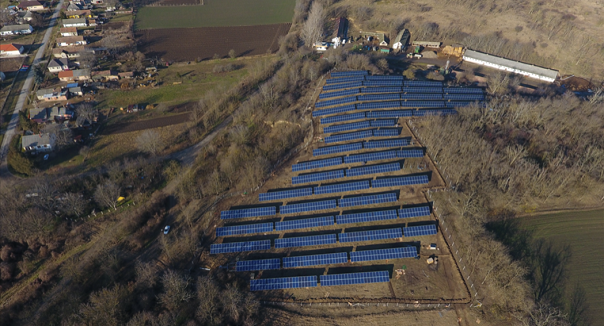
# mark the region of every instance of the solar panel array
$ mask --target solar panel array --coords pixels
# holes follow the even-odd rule
[[[427,175],[416,175],[414,176],[401,176],[385,178],[380,178],[371,181],[372,188],[387,187],[395,187],[411,185],[420,184],[427,184],[429,181]]]
[[[390,81],[386,80],[378,80],[374,81],[365,81],[361,84],[364,86],[370,87],[383,86],[403,86],[403,81],[399,80],[394,80]]]
[[[403,76],[382,75],[374,75],[372,76],[367,76],[365,79],[369,81],[388,80],[390,81],[395,80],[404,80],[405,77]]]
[[[355,81],[351,81],[343,83],[334,84],[330,84],[323,86],[323,91],[327,91],[343,89],[348,88],[360,87],[363,86],[363,82],[361,80],[357,80]]]
[[[215,254],[230,253],[251,251],[266,250],[271,249],[271,240],[260,240],[258,241],[234,242],[230,243],[212,244],[211,243],[210,254]]]
[[[342,274],[320,275],[320,282],[321,286],[331,286],[346,285],[363,284],[370,283],[389,282],[389,271],[378,271],[376,272],[366,272],[352,273]]]
[[[443,92],[443,88],[441,87],[404,87],[403,86],[402,91],[406,93],[437,93],[442,94]]]
[[[295,288],[317,287],[317,276],[300,276],[298,277],[292,277],[276,278],[262,279],[250,280],[250,290],[252,291],[273,290]]]
[[[276,191],[265,193],[259,194],[259,201],[270,201],[291,198],[308,196],[312,196],[312,188],[302,188],[298,189],[286,190],[280,191]]]
[[[292,178],[292,184],[299,184],[313,182],[342,178],[344,177],[344,170],[333,170],[335,171],[319,172],[311,173],[299,175]]]
[[[362,129],[371,127],[373,122],[376,122],[374,121],[360,121],[362,122],[357,122],[344,124],[334,125],[326,127],[323,130],[324,133],[332,133],[353,130]]]
[[[323,234],[325,235],[307,236],[301,237],[281,238],[275,239],[275,248],[289,248],[319,245],[336,244],[336,234]]]
[[[386,127],[395,126],[397,123],[397,121],[393,119],[386,119],[382,120],[378,120],[370,121],[370,126],[373,127]]]
[[[325,216],[323,217],[309,218],[305,219],[291,220],[280,222],[276,222],[275,225],[277,231],[291,230],[298,229],[319,227],[328,226],[334,225],[334,216]]]
[[[414,117],[415,116],[420,116],[439,115],[452,115],[457,114],[457,111],[456,111],[452,109],[441,109],[439,110],[417,110],[413,112]]]
[[[343,77],[356,76],[360,76],[358,75],[364,76],[368,75],[368,71],[362,70],[354,70],[352,71],[341,71],[331,72],[331,77],[334,78]]]
[[[322,93],[319,95],[319,99],[323,99],[337,97],[353,95],[360,94],[360,93],[359,89],[347,89],[349,90],[344,90],[332,92]]]
[[[356,154],[343,157],[345,163],[353,163],[373,161],[390,159],[397,158],[397,153],[394,149],[390,151],[376,152],[370,153]]]
[[[243,209],[231,210],[225,211],[221,211],[221,219],[245,218],[254,217],[274,215],[276,214],[276,206],[269,206],[267,207],[262,207]]]
[[[317,160],[302,162],[292,165],[292,171],[294,172],[313,169],[327,167],[342,164],[342,157],[336,157],[332,158],[325,159]]]
[[[446,107],[449,108],[455,108],[464,107],[475,104],[477,103],[473,102],[446,102]]]
[[[326,84],[349,83],[348,82],[362,81],[366,78],[365,77],[361,75],[362,76],[354,76],[342,78],[328,79],[326,80]]]
[[[436,224],[432,224],[430,225],[415,226],[409,227],[405,227],[404,230],[404,235],[407,237],[420,236],[433,235],[437,234]]]
[[[453,94],[484,94],[484,93],[483,89],[479,88],[461,87],[457,88],[444,88],[444,93]]]
[[[237,235],[246,234],[260,233],[271,232],[273,231],[273,223],[256,223],[258,224],[241,225],[220,227],[216,229],[216,237]]]
[[[390,229],[386,229],[366,231],[352,232],[348,232],[339,234],[339,239],[340,243],[357,242],[372,241],[390,239],[399,238],[403,238],[403,232],[401,228],[392,228]]]
[[[399,101],[385,101],[383,102],[373,102],[360,104],[356,105],[357,110],[375,109],[396,108],[401,106]]]
[[[240,272],[247,271],[252,271],[271,270],[280,269],[281,267],[280,258],[273,259],[254,260],[242,261],[236,261],[236,271]]]
[[[322,185],[319,187],[314,187],[314,191],[316,195],[322,194],[326,194],[342,192],[354,191],[368,189],[370,188],[370,183],[368,179],[363,181],[356,181],[336,184],[326,185]]]
[[[384,193],[386,194],[368,195],[363,195],[355,197],[344,198],[338,200],[339,207],[363,206],[366,205],[379,204],[391,202],[396,202],[398,199],[396,193]]]
[[[356,110],[356,106],[354,104],[350,104],[350,105],[341,106],[327,109],[313,111],[312,116],[315,117],[326,115],[329,115],[338,113],[342,113]]]
[[[350,114],[340,115],[324,118],[323,117],[320,121],[321,124],[326,124],[339,122],[355,120],[364,119],[365,117],[365,112],[357,112],[359,113],[354,113]]]
[[[345,214],[336,216],[337,225],[341,224],[360,223],[372,222],[386,220],[397,219],[397,210],[383,210],[381,211],[372,211],[368,212],[358,213]]]
[[[422,81],[406,80],[405,82],[405,86],[412,87],[442,87],[443,83],[439,81]]]
[[[398,259],[407,258],[414,258],[418,256],[417,247],[401,247],[399,248],[394,248],[371,250],[359,251],[351,252],[351,262],[375,261],[376,260]]]
[[[424,216],[428,216],[431,214],[429,206],[420,206],[418,207],[404,208],[398,210],[400,218],[408,218]]]
[[[424,153],[423,149],[404,149],[402,150],[396,150],[397,154],[396,154],[398,158],[412,158],[423,157]]]
[[[397,94],[373,94],[357,96],[357,101],[381,101],[392,100],[396,100],[401,98],[401,94],[395,93]]]
[[[340,252],[338,253],[322,254],[305,256],[285,257],[283,259],[283,264],[284,268],[290,268],[312,266],[334,264],[348,263],[348,256],[346,252]]]
[[[341,134],[330,136],[324,138],[325,143],[331,143],[360,139],[371,137],[373,136],[373,130],[365,130],[361,131],[353,132],[349,133]]]
[[[401,87],[373,87],[371,88],[361,88],[359,89],[361,93],[400,93],[402,89]]]
[[[371,149],[380,148],[395,147],[399,147],[408,146],[410,143],[410,139],[406,138],[402,138],[400,139],[382,140],[368,141],[364,143],[363,144],[363,148]]]
[[[289,204],[284,206],[280,206],[280,214],[288,214],[299,213],[303,212],[321,210],[332,209],[336,208],[336,200],[320,200],[322,201],[317,201],[295,204]]]
[[[444,97],[446,99],[451,100],[470,101],[477,100],[481,101],[485,99],[483,94],[445,94]]]
[[[357,101],[357,97],[346,97],[344,98],[329,100],[324,101],[315,103],[315,107],[318,108],[322,107],[338,105],[342,104],[351,103]]]
[[[369,118],[392,118],[405,117],[409,117],[413,115],[413,110],[392,110],[388,111],[374,111],[366,113],[366,117]]]
[[[404,101],[402,102],[401,103],[401,107],[406,107],[425,108],[440,108],[445,107],[445,103],[442,101]]]
[[[357,167],[351,168],[345,171],[347,177],[364,175],[391,172],[398,171],[401,169],[401,165],[398,161],[394,163],[391,163],[376,165]]]
[[[386,129],[382,128],[383,129],[375,130],[373,132],[373,136],[376,137],[382,137],[397,136],[400,134],[400,130],[397,128],[390,128]]]
[[[340,145],[322,147],[313,150],[313,156],[316,156],[325,155],[344,152],[360,150],[363,148],[363,143],[359,142],[360,143],[355,143]]]
[[[403,94],[401,95],[401,99],[406,100],[443,100],[443,95],[434,93],[430,94],[413,93],[411,94]]]

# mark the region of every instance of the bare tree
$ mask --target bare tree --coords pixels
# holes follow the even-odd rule
[[[197,307],[196,316],[202,323],[206,322],[209,324],[216,324],[219,319],[218,311],[220,306],[219,303],[220,289],[215,281],[209,276],[199,277],[197,283],[197,296],[199,303]]]
[[[122,286],[118,284],[114,288],[110,289],[105,288],[99,291],[92,293],[90,297],[90,302],[82,305],[78,314],[83,324],[90,325],[120,325],[123,317],[124,309],[124,302],[127,296],[127,290]]]
[[[156,131],[150,130],[146,130],[140,135],[136,139],[137,144],[141,150],[155,156],[159,151],[163,149],[164,144],[160,136]]]
[[[48,133],[54,135],[55,141],[55,145],[58,147],[64,146],[68,144],[73,143],[73,134],[71,130],[67,125],[62,123],[58,124],[52,123],[54,124],[49,124],[45,126],[42,130],[43,133]]]
[[[104,183],[98,185],[96,189],[94,194],[94,198],[97,203],[103,207],[111,207],[116,209],[117,205],[117,200],[120,194],[120,187],[111,181],[108,180]]]
[[[61,209],[64,213],[78,217],[79,217],[83,214],[85,210],[87,205],[86,201],[81,194],[71,193],[65,193],[62,198]]]
[[[321,4],[315,1],[312,5],[311,10],[305,23],[302,29],[301,37],[304,42],[306,46],[312,47],[314,43],[320,40],[323,35],[324,29],[324,25],[325,13],[323,8]]]
[[[79,105],[76,110],[77,116],[76,121],[78,125],[83,125],[86,120],[90,123],[92,123],[93,122],[97,115],[97,111],[90,103],[86,103],[84,102]]]
[[[194,297],[194,294],[188,289],[190,280],[189,276],[182,276],[172,270],[167,270],[165,274],[162,277],[162,284],[165,291],[158,296],[159,300],[165,308],[171,311],[177,311],[181,307],[183,303],[188,301]]]
[[[228,53],[229,57],[233,59],[236,58],[236,53],[234,49],[231,49]]]
[[[150,288],[156,285],[157,279],[157,270],[158,270],[156,265],[152,263],[145,263],[138,261],[135,266],[136,276],[137,287],[138,286],[145,288]]]
[[[80,68],[86,68],[91,69],[95,66],[97,59],[94,53],[88,50],[84,50],[79,52],[78,63],[79,61]]]

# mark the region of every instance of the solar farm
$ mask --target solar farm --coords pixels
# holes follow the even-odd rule
[[[465,287],[425,194],[425,190],[441,188],[445,185],[423,148],[406,124],[406,119],[423,116],[456,114],[455,108],[470,105],[481,106],[486,98],[481,88],[445,87],[442,82],[405,80],[402,76],[371,76],[365,71],[332,72],[316,102],[313,114],[319,132],[311,148],[292,159],[292,164],[285,166],[255,194],[238,200],[235,206],[227,207],[220,212],[221,225],[217,225],[209,256],[222,268],[248,282],[250,291],[257,292],[268,300],[302,300],[325,301],[355,298],[361,300],[387,299],[402,302],[422,300],[429,302],[457,302],[466,296]],[[437,263],[426,263],[432,257]]]

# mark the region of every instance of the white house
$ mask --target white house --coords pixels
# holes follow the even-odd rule
[[[463,60],[469,62],[493,68],[510,72],[528,77],[550,82],[554,82],[558,76],[558,71],[512,60],[472,50],[467,49],[463,55]]]
[[[87,25],[86,18],[79,18],[75,19],[65,19],[61,22],[63,22],[63,27],[86,27]]]
[[[53,73],[57,73],[62,71],[69,70],[69,63],[68,59],[62,58],[58,59],[52,59],[48,65],[47,69],[48,68],[49,72]]]
[[[45,134],[27,135],[22,137],[22,147],[23,151],[30,152],[49,152],[53,150],[55,143],[56,136],[53,134],[43,133]]]
[[[0,46],[0,57],[3,57],[18,56],[22,54],[25,48],[21,45],[9,44],[3,44],[1,45]]]
[[[78,36],[77,28],[75,27],[63,27],[65,28],[60,28],[60,34],[62,37],[77,36]]]
[[[11,35],[31,34],[34,30],[29,24],[24,24],[20,25],[7,25],[1,28],[0,31],[0,35],[6,36]]]
[[[81,45],[85,45],[86,41],[84,40],[83,36],[69,36],[67,37],[63,37],[57,38],[56,42],[58,47],[76,46]]]

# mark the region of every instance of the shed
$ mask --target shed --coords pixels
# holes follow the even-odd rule
[[[528,77],[550,82],[554,82],[558,75],[558,71],[551,69],[517,61],[469,49],[467,49],[463,56],[463,60],[469,62],[489,67],[514,73]]]
[[[63,27],[86,27],[87,25],[86,18],[79,18],[75,19],[65,19],[62,21],[63,25]]]
[[[419,46],[431,48],[440,48],[441,42],[420,41],[413,41],[412,44],[414,46]]]
[[[83,96],[83,93],[81,87],[70,87],[69,89],[69,93],[75,96]]]

